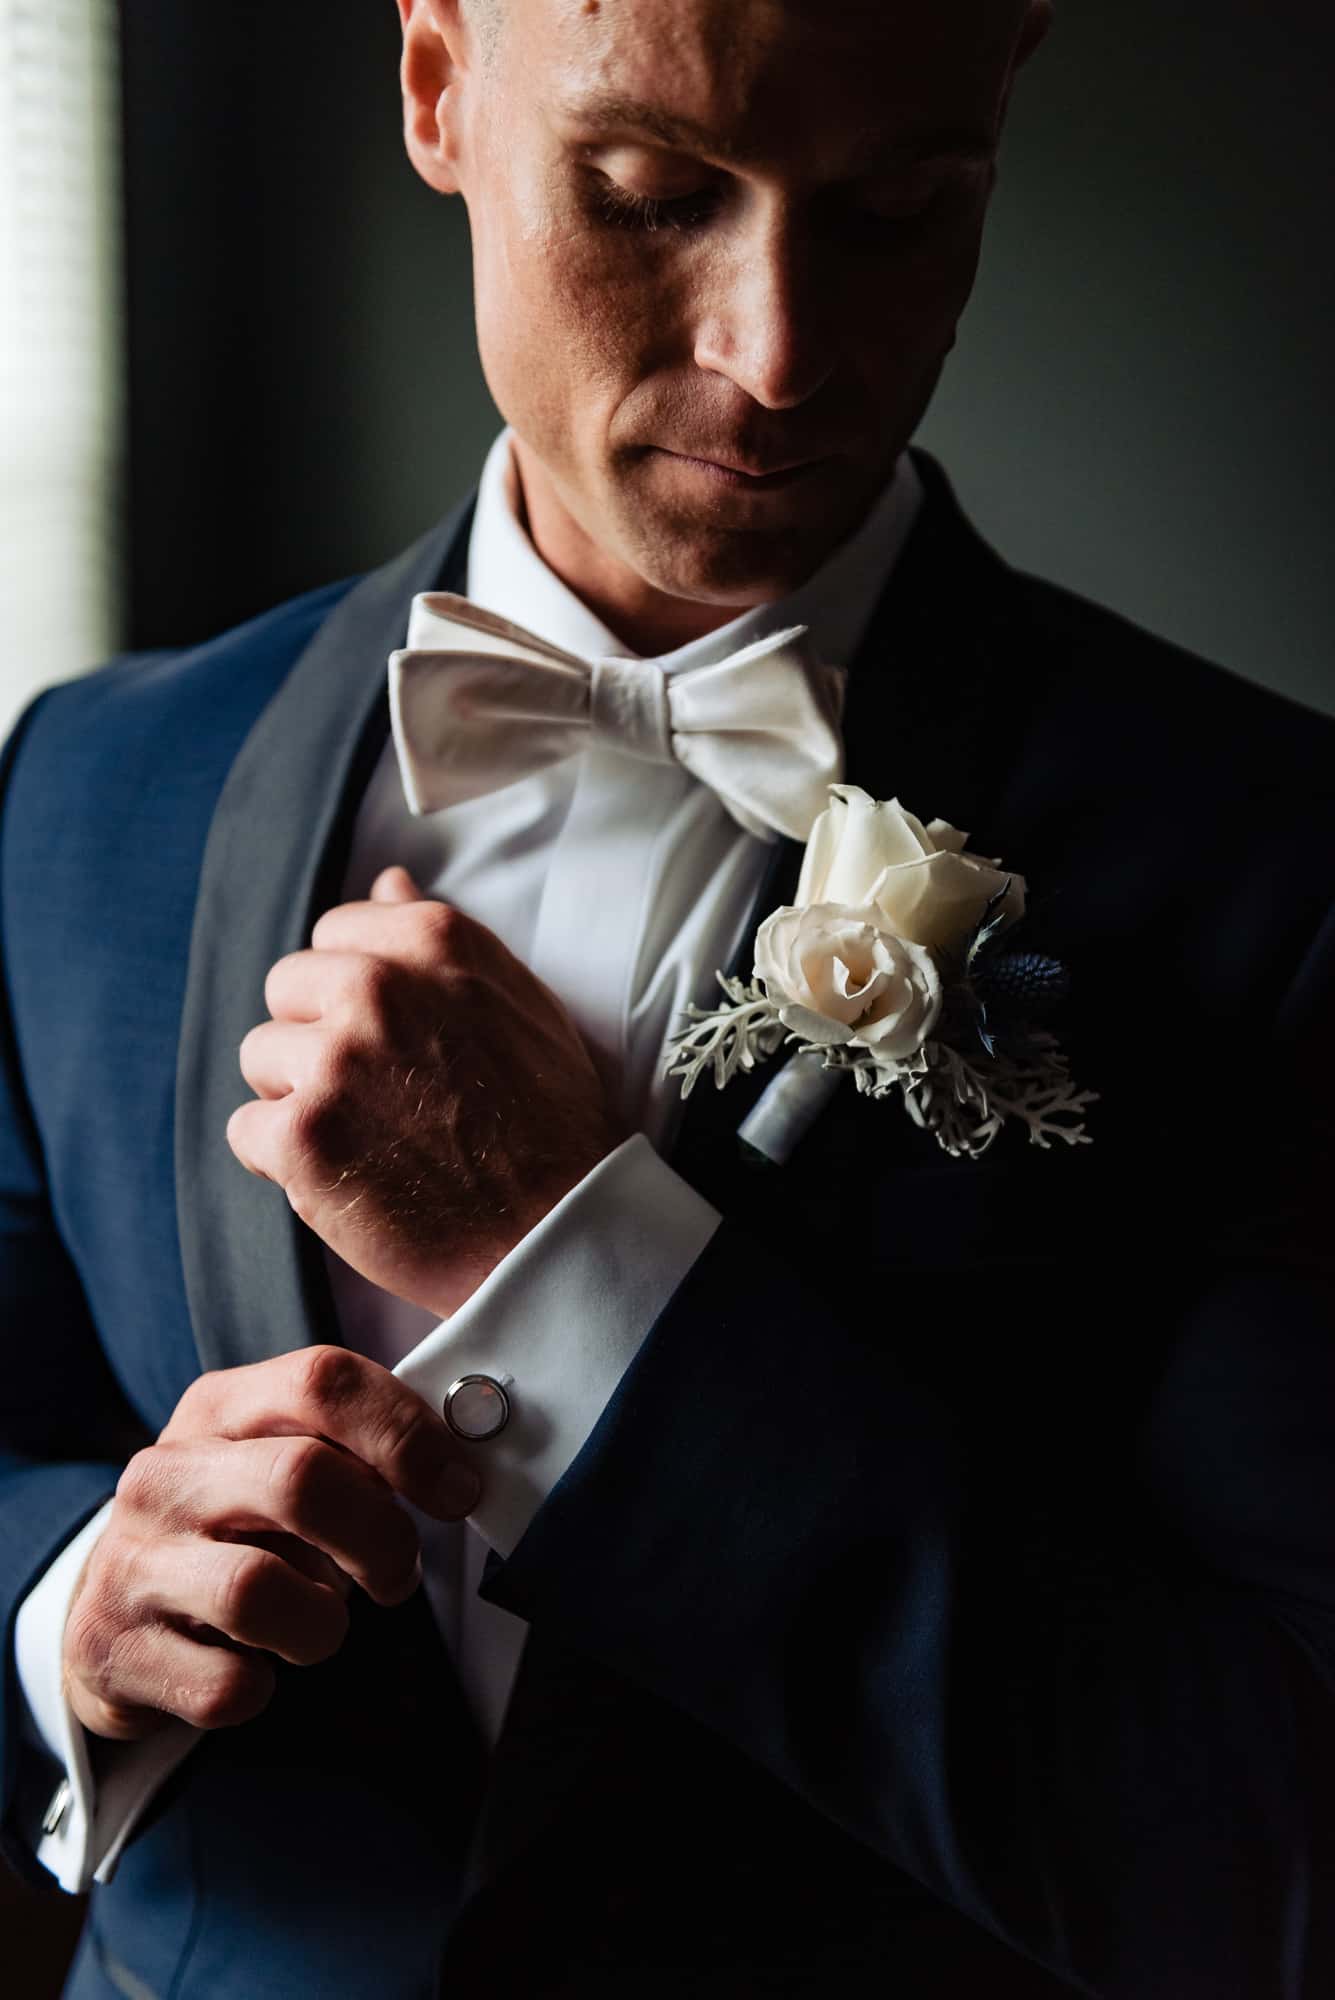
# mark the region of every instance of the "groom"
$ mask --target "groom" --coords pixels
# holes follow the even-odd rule
[[[129,658],[33,703],[4,755],[0,1260],[8,1348],[0,1477],[4,1851],[33,1880],[93,1891],[73,2000],[353,1995],[1093,1994],[1115,2000],[1316,2000],[1335,1989],[1335,1276],[1326,1219],[1335,1107],[1327,1036],[1335,995],[1330,724],[1006,566],[968,527],[937,464],[909,448],[970,293],[1011,85],[1047,27],[1047,0],[401,0],[406,147],[428,184],[469,204],[480,355],[505,422],[469,501],[381,572],[310,595],[190,653]],[[1068,969],[1059,1036],[1093,1105],[1087,1146],[1032,1146],[1012,1127],[979,1160],[947,1155],[891,1101],[822,1086],[785,1129],[772,1063],[683,1100],[662,1056],[688,1005],[717,1001],[716,967],[749,978],[757,922],[794,898],[805,836],[838,779],[955,825],[1028,885],[1022,939]]]

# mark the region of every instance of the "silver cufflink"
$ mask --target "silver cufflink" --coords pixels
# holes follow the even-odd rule
[[[484,1374],[475,1373],[461,1376],[446,1391],[442,1405],[445,1421],[455,1435],[469,1442],[489,1441],[504,1429],[510,1418],[510,1400],[499,1382]]]
[[[50,1835],[56,1832],[66,1817],[72,1801],[72,1787],[68,1778],[62,1778],[49,1803],[41,1825],[43,1834]]]

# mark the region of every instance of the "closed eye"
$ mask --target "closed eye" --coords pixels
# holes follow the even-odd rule
[[[703,189],[684,196],[667,199],[647,197],[624,188],[604,175],[597,175],[593,190],[594,202],[599,215],[612,225],[653,231],[661,228],[688,229],[709,219],[717,207],[718,197],[713,189]]]
[[[891,207],[861,206],[841,206],[828,211],[835,231],[849,231],[855,234],[892,240],[897,236],[904,237],[951,219],[959,210],[961,202],[960,190],[947,185],[913,202]]]
[[[629,190],[602,173],[594,175],[592,194],[596,215],[612,226],[649,232],[665,229],[684,231],[703,225],[716,213],[722,196],[717,188],[709,187],[668,199],[651,197]],[[860,235],[901,233],[940,217],[951,205],[956,192],[948,184],[915,203],[883,209],[842,204],[826,212],[836,234],[849,229]]]

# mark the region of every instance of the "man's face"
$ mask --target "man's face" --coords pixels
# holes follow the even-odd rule
[[[515,431],[529,506],[564,515],[564,529],[655,593],[736,610],[783,595],[808,576],[859,523],[928,404],[974,280],[1024,0],[501,0],[500,32],[488,60],[445,5],[425,0],[455,55],[438,118],[452,176],[470,211],[479,355],[496,405]]]

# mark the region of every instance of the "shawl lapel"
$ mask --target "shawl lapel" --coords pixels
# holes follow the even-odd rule
[[[389,728],[385,661],[404,640],[410,601],[418,590],[462,587],[473,502],[470,497],[401,555],[354,586],[320,627],[254,724],[227,776],[211,822],[197,895],[178,1052],[175,1115],[175,1188],[186,1287],[200,1363],[205,1370],[240,1365],[338,1335],[318,1240],[300,1223],[280,1190],[241,1167],[225,1141],[226,1119],[246,1094],[236,1055],[244,1034],[265,1017],[264,980],[275,960],[307,945],[314,920],[339,893],[358,804]]]

